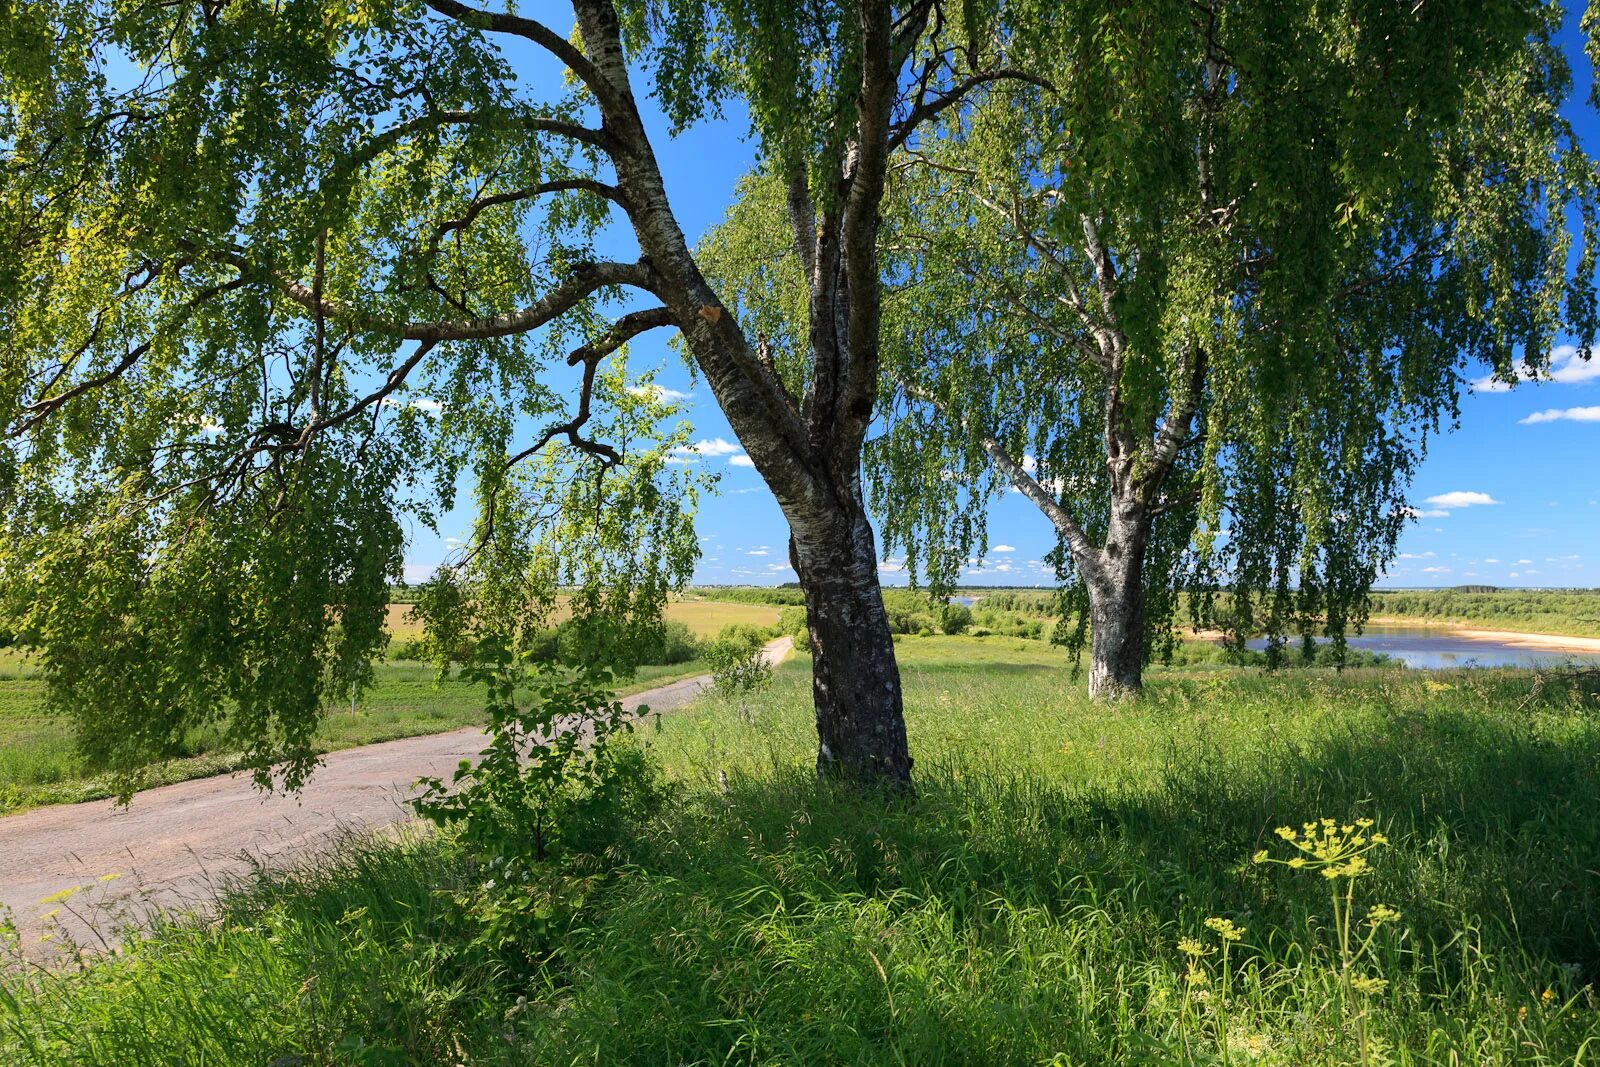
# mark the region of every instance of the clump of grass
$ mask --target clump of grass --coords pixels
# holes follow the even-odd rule
[[[0,1062],[19,1065],[264,1065],[457,1063],[466,1045],[496,1046],[498,1005],[513,997],[488,969],[464,969],[452,947],[465,935],[445,894],[469,876],[448,841],[411,838],[398,842],[350,841],[333,862],[308,863],[278,874],[259,874],[223,896],[217,914],[159,919],[142,937],[125,940],[115,954],[85,967],[39,966],[13,958],[0,986]]]

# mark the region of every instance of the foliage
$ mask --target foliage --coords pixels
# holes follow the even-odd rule
[[[706,647],[704,656],[711,669],[714,689],[722,695],[739,698],[742,708],[751,695],[771,685],[772,669],[765,656],[764,647],[768,632],[736,624],[724,628],[716,640]]]
[[[423,793],[412,802],[419,815],[437,825],[455,829],[459,843],[489,876],[456,898],[475,924],[467,951],[532,973],[553,949],[588,888],[589,880],[545,870],[547,863],[575,850],[602,852],[619,819],[641,815],[655,801],[650,776],[633,751],[619,750],[615,742],[632,730],[633,717],[612,694],[610,670],[586,664],[540,664],[533,679],[506,644],[493,644],[476,655],[466,677],[487,687],[489,744],[477,761],[462,761],[448,785],[439,778],[422,779]],[[531,688],[531,700],[524,706],[518,695]]]

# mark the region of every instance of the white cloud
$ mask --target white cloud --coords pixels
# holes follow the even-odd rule
[[[673,389],[653,383],[649,383],[644,385],[628,386],[626,391],[632,395],[663,403],[676,403],[690,399],[694,394]]]
[[[1561,345],[1552,350],[1547,370],[1542,374],[1535,374],[1524,364],[1517,366],[1517,380],[1527,382],[1542,380],[1556,383],[1577,384],[1600,379],[1600,358],[1592,358],[1587,361],[1580,359],[1575,346]],[[1491,375],[1474,380],[1470,385],[1475,392],[1504,392],[1512,388],[1509,384],[1495,380]]]
[[[408,563],[403,566],[403,580],[409,584],[415,584],[427,581],[432,578],[437,566],[433,564],[422,564]]]
[[[769,555],[769,550],[765,547],[762,547],[754,549],[746,550],[746,555],[751,556],[765,556]]]
[[[1420,553],[1398,553],[1397,559],[1416,560],[1432,558],[1437,554],[1433,550]]]
[[[1013,546],[1002,544],[1000,545],[996,545],[991,548],[991,551],[995,553],[1009,553],[1017,551]]]
[[[742,452],[741,447],[720,437],[698,441],[688,445],[678,446],[671,450],[673,456],[692,461],[694,459],[707,456],[732,456]]]
[[[1534,561],[1530,559],[1519,559],[1517,562],[1518,565],[1526,565],[1530,564]]]
[[[1523,425],[1539,424],[1563,420],[1581,422],[1600,422],[1600,405],[1581,407],[1573,407],[1562,409],[1553,408],[1531,414],[1518,422]]]
[[[905,570],[903,561],[891,559],[886,559],[880,562],[879,567],[879,571],[892,573]]]
[[[421,397],[407,401],[402,401],[391,398],[385,398],[380,402],[380,406],[395,408],[407,407],[428,412],[437,412],[442,410],[442,402],[431,398]]]
[[[746,454],[740,453],[729,457],[729,465],[739,467],[752,468],[755,466],[753,460]]]
[[[1426,498],[1425,502],[1440,508],[1453,509],[1482,505],[1495,505],[1501,503],[1485,493],[1472,491],[1453,491]]]
[[[1440,574],[1445,574],[1450,573],[1450,568],[1438,566],[1422,568],[1423,573]]]
[[[1486,564],[1497,564],[1501,561],[1495,558],[1487,558],[1482,561]]]

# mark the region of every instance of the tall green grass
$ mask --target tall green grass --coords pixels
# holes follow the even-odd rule
[[[862,795],[813,778],[808,665],[788,664],[752,720],[712,697],[643,729],[638,738],[672,784],[669,802],[600,855],[574,857],[562,875],[586,886],[546,965],[529,976],[471,958],[448,891],[481,873],[448,842],[364,847],[342,865],[269,880],[225,902],[221,924],[165,927],[128,956],[76,972],[14,981],[0,1012],[0,1063],[263,1064],[290,1053],[309,1063],[1345,1064],[1359,1061],[1353,1026],[1342,1015],[1327,882],[1314,874],[1250,862],[1284,824],[1371,816],[1390,840],[1354,891],[1358,911],[1383,902],[1403,916],[1374,942],[1372,969],[1388,984],[1366,1000],[1372,1061],[1411,1064],[1595,1064],[1600,1046],[1600,707],[1583,682],[1521,672],[1157,673],[1143,701],[1113,708],[1091,705],[1063,671],[988,639],[918,638],[900,642],[918,792],[912,799]],[[1245,928],[1228,957],[1226,998],[1219,954],[1200,960],[1208,984],[1192,985],[1181,938],[1217,948],[1210,917]]]

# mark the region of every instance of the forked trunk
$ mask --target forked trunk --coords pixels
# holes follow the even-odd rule
[[[814,704],[819,742],[817,764],[819,774],[900,787],[909,785],[912,763],[907,746],[900,681],[892,637],[878,579],[876,543],[858,490],[852,498],[822,514],[791,518],[790,556],[805,595],[813,665]]]

